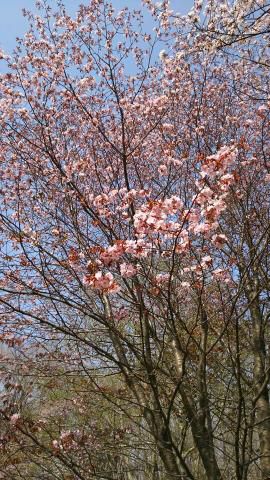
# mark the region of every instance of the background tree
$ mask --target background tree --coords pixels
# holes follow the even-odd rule
[[[156,24],[154,33],[144,32],[144,14],[126,9],[116,13],[110,3],[96,0],[81,6],[75,19],[70,18],[61,2],[54,13],[47,2],[38,2],[40,17],[26,12],[31,27],[11,59],[3,55],[9,69],[1,78],[1,264],[1,340],[16,351],[15,362],[4,362],[3,377],[7,391],[3,393],[3,478],[70,478],[75,479],[104,478],[238,479],[270,478],[269,371],[269,128],[269,72],[238,51],[238,41],[231,44],[236,56],[226,54],[222,48],[198,49],[197,33],[171,10],[167,1],[157,5],[144,1]],[[254,35],[254,49],[264,48],[264,41],[259,46]],[[221,3],[212,2],[213,13]]]

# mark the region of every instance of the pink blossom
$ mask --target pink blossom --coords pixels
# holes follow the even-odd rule
[[[226,174],[222,176],[220,180],[220,187],[222,191],[227,191],[229,186],[234,182],[234,175],[230,174]]]
[[[150,202],[142,206],[140,210],[138,210],[134,216],[134,225],[136,229],[138,234],[143,235],[153,232],[158,232],[160,231],[168,233],[179,230],[179,224],[175,221],[167,222],[168,215],[172,215],[178,213],[181,208],[182,208],[183,204],[179,197],[173,196],[168,198],[163,201],[159,200],[160,201]]]
[[[131,254],[136,252],[137,242],[134,240],[126,240],[123,244],[125,252]]]
[[[260,116],[264,116],[268,110],[268,109],[267,105],[261,105],[257,110],[257,111]]]
[[[167,166],[163,164],[161,164],[158,169],[159,174],[162,175],[166,175],[168,173]]]
[[[212,242],[213,242],[215,246],[220,247],[226,242],[227,238],[224,234],[214,234],[212,238]]]
[[[109,200],[107,195],[105,194],[101,194],[97,196],[96,197],[93,202],[95,206],[99,209],[103,207],[108,204],[108,200]]]
[[[167,52],[165,50],[161,50],[159,53],[159,57],[161,61],[164,61],[168,56]]]
[[[212,264],[212,260],[211,256],[207,255],[207,256],[202,257],[201,262],[204,267],[204,265],[208,266]]]
[[[52,442],[52,446],[55,451],[59,451],[60,450],[60,446],[58,441],[57,440],[53,440]]]
[[[145,257],[151,249],[151,244],[147,243],[144,238],[140,238],[137,240],[128,240],[124,241],[122,245],[123,245],[124,252],[127,253],[135,255],[137,257]]]
[[[21,415],[17,413],[18,414],[13,414],[10,418],[10,422],[13,426],[17,426],[19,423],[21,419]]]
[[[199,224],[200,218],[200,213],[197,211],[191,211],[187,216],[187,218],[189,222],[189,231],[191,231],[191,233],[198,224]]]
[[[159,285],[160,285],[167,282],[169,280],[170,276],[170,274],[166,273],[160,273],[162,274],[157,274],[155,278],[156,283]]]
[[[214,177],[220,175],[225,174],[227,170],[234,162],[236,158],[237,150],[235,147],[230,147],[224,146],[215,154],[207,157],[205,162],[201,168],[201,175],[204,179],[205,176]]]
[[[208,232],[211,228],[210,224],[204,223],[200,223],[193,228],[193,232],[196,234],[204,234]]]
[[[195,199],[195,200],[198,205],[202,205],[209,201],[213,198],[214,192],[208,187],[206,187],[201,190],[201,191],[197,196]]]
[[[178,212],[183,206],[183,202],[181,200],[178,196],[173,196],[164,200],[163,205],[168,214],[174,214]]]
[[[105,251],[100,254],[100,258],[102,262],[104,265],[108,265],[112,262],[118,261],[123,254],[124,252],[123,244],[119,243],[116,243],[112,246],[108,247]]]
[[[184,288],[189,288],[190,287],[190,283],[186,281],[182,281],[184,282],[181,282],[181,286]]]
[[[229,280],[228,278],[228,274],[227,270],[220,268],[216,268],[212,273],[213,276],[220,280],[226,281],[224,280]]]
[[[136,267],[129,263],[124,263],[120,265],[120,272],[122,277],[126,278],[130,278],[136,275],[137,271]]]
[[[114,281],[113,275],[109,272],[104,274],[102,271],[98,271],[93,275],[86,275],[83,280],[85,284],[86,284],[92,287],[97,290],[102,291],[106,291],[110,293],[117,293],[120,289],[119,285]]]

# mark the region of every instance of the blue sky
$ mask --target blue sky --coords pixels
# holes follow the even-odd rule
[[[16,41],[16,37],[23,35],[27,28],[27,23],[21,12],[23,7],[33,11],[35,7],[35,0],[0,0],[0,48],[8,52],[11,52],[15,45]],[[191,0],[173,0],[172,5],[174,8],[184,14],[191,8],[193,1]],[[137,7],[141,4],[139,0],[113,0],[114,8],[121,8],[124,6]],[[77,6],[82,3],[87,3],[87,0],[65,0],[65,3],[71,12],[76,10]],[[56,3],[55,0],[52,0],[52,5]]]

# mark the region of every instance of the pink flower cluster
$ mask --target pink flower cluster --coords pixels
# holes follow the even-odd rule
[[[146,190],[142,189],[138,190],[132,189],[128,191],[126,187],[118,189],[112,189],[106,193],[102,193],[96,196],[89,194],[88,198],[91,203],[95,206],[99,215],[109,217],[112,213],[111,206],[114,205],[113,211],[122,212],[129,208],[130,204],[137,199],[144,198],[150,193]]]
[[[19,413],[15,413],[17,414],[13,414],[10,418],[10,421],[11,425],[16,427],[20,422],[21,420],[21,415]]]
[[[136,230],[138,234],[143,236],[149,233],[159,232],[160,231],[166,233],[177,232],[180,228],[180,224],[175,221],[168,220],[168,215],[173,215],[180,214],[183,204],[179,197],[173,196],[164,200],[150,201],[146,204],[142,206],[140,210],[137,211],[134,217],[134,225]]]
[[[164,284],[168,282],[170,278],[170,274],[166,273],[161,273],[156,275],[155,280],[156,284],[159,285],[159,286]]]
[[[125,278],[130,278],[136,275],[137,271],[137,268],[132,265],[133,264],[128,263],[124,263],[120,265],[120,272],[122,277]]]
[[[143,239],[139,239],[137,240],[117,240],[114,245],[110,246],[102,251],[100,255],[100,260],[104,266],[108,266],[115,262],[119,261],[121,257],[125,254],[131,254],[137,257],[145,257],[150,249],[150,245]]]
[[[230,166],[232,166],[235,161],[237,153],[237,149],[233,146],[233,147],[224,146],[215,154],[207,157],[205,163],[201,167],[201,177],[204,178],[207,176],[210,178],[216,178],[217,176],[221,176],[227,173]]]
[[[191,220],[192,214],[189,215],[191,221],[190,228],[195,234],[206,234],[211,232],[218,227],[217,221],[221,214],[226,208],[226,200],[228,193],[229,187],[234,183],[235,179],[234,175],[229,171],[236,159],[237,151],[235,147],[230,147],[224,146],[214,155],[207,157],[201,168],[201,180],[197,182],[197,185],[200,189],[199,193],[193,199],[195,203],[199,208]],[[204,184],[206,177],[213,183],[213,188],[208,184],[210,183]],[[203,221],[201,224],[199,219],[200,215]]]
[[[120,289],[120,287],[114,279],[113,275],[110,272],[104,273],[102,271],[98,271],[93,275],[89,274],[84,277],[83,282],[85,284],[90,286],[94,289],[100,291],[110,293],[117,293]]]
[[[52,443],[53,450],[58,453],[60,450],[67,451],[71,450],[75,450],[81,445],[85,443],[86,443],[87,439],[86,435],[84,434],[79,430],[72,431],[68,430],[69,431],[63,431],[60,436],[59,440],[53,440]]]
[[[177,245],[175,245],[175,253],[186,253],[192,241],[192,234],[198,235],[202,234],[211,240],[216,247],[220,248],[226,240],[225,236],[217,233],[219,217],[226,208],[226,199],[228,195],[228,190],[235,180],[232,168],[236,158],[237,151],[235,147],[224,146],[215,154],[204,159],[201,168],[201,179],[197,182],[198,192],[194,198],[192,208],[184,210],[182,200],[176,195],[163,199],[149,200],[137,209],[133,218],[136,238],[132,240],[118,240],[108,247],[98,250],[99,257],[96,263],[101,270],[88,273],[83,280],[85,284],[100,292],[115,293],[121,289],[111,272],[103,273],[102,267],[109,267],[114,263],[120,263],[119,267],[121,277],[129,279],[135,276],[139,270],[131,261],[124,261],[124,256],[131,255],[136,258],[145,257],[153,248],[153,243],[158,242],[159,247],[163,241],[162,237],[167,243],[168,239],[177,238]],[[149,197],[150,192],[144,190],[136,191],[123,188],[98,195],[93,198],[93,203],[101,215],[113,203],[116,207],[116,211],[122,211],[129,207],[131,202],[143,197]],[[199,265],[190,267],[190,272],[201,275],[202,268],[206,269],[212,266],[212,260],[209,256],[205,256]],[[155,277],[156,285],[162,285],[169,280],[168,274],[162,273]],[[167,256],[171,254],[167,246],[161,256]],[[71,260],[76,260],[76,254],[71,251]],[[118,201],[122,204],[117,206]],[[151,242],[147,241],[150,236]]]
[[[125,252],[123,242],[117,242],[112,246],[110,246],[100,254],[100,259],[104,265],[109,265],[113,262],[118,261]]]

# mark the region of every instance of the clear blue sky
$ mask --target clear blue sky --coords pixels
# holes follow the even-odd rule
[[[35,0],[0,0],[0,48],[8,52],[11,52],[15,45],[16,41],[16,37],[24,36],[23,35],[27,28],[27,23],[21,12],[23,7],[33,11],[35,8]],[[172,0],[172,7],[184,14],[190,9],[193,4],[193,0]],[[121,8],[124,6],[137,7],[141,4],[139,0],[113,0],[114,8]],[[88,4],[87,0],[65,0],[65,3],[70,12],[74,12],[79,4],[83,3]],[[51,0],[52,5],[56,3],[55,0]]]

